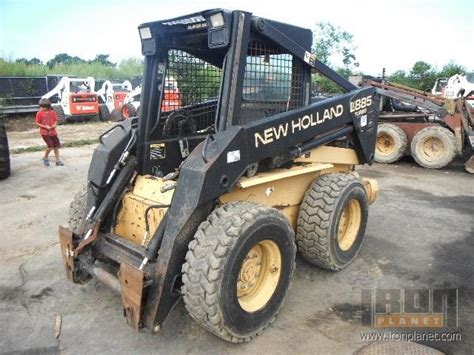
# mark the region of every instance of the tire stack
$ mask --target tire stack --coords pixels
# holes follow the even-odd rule
[[[413,158],[420,166],[431,169],[439,169],[444,167],[450,163],[457,154],[456,141],[454,134],[448,129],[439,125],[435,125],[426,127],[417,132],[413,138],[409,146],[407,135],[397,124],[384,123],[379,125],[378,129],[375,153],[375,161],[379,163],[393,163],[399,160],[407,151],[410,146],[410,153]]]

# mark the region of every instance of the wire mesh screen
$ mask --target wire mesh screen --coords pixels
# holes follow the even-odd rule
[[[286,53],[276,46],[270,43],[259,40],[252,40],[249,44],[247,55],[243,87],[242,98],[241,122],[244,123],[253,121],[257,119],[270,116],[297,108],[303,106],[303,73],[301,65],[292,55]]]
[[[217,105],[217,97],[219,92],[221,76],[221,69],[214,66],[182,50],[170,50],[168,53],[168,66],[166,74],[162,101],[161,106],[160,122],[163,136],[170,137],[184,136],[212,132],[214,129],[214,123]]]

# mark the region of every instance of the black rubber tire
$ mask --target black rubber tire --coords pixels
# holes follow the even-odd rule
[[[415,161],[422,167],[432,169],[439,169],[444,167],[452,161],[457,154],[456,141],[454,134],[446,128],[439,126],[430,126],[421,130],[416,134],[411,143],[411,154]],[[430,159],[424,152],[423,145],[429,138],[436,138],[442,141],[444,148],[444,154],[437,159]]]
[[[119,122],[124,120],[124,118],[120,110],[116,109],[115,109],[110,113],[111,121],[115,122]]]
[[[59,105],[54,105],[53,108],[57,116],[58,122],[58,124],[63,124],[67,123],[67,120],[65,115],[64,112],[63,108]]]
[[[69,227],[71,231],[77,234],[82,234],[87,211],[85,209],[86,205],[87,191],[87,186],[88,185],[84,184],[75,195],[73,200],[70,205],[69,212]]]
[[[127,119],[129,118],[136,117],[137,115],[137,111],[134,106],[130,103],[126,103],[128,104],[124,104],[121,108],[121,112],[123,119]],[[128,110],[129,115],[127,117],[124,113],[124,110]]]
[[[363,243],[368,216],[368,198],[363,183],[353,175],[342,173],[331,173],[317,178],[308,189],[301,204],[297,221],[296,242],[301,256],[310,263],[325,269],[336,271],[343,269],[355,259]],[[360,203],[361,213],[361,218],[358,232],[352,245],[346,250],[341,249],[337,240],[337,235],[340,217],[348,202],[355,198]]]
[[[186,260],[182,267],[183,277],[182,291],[186,308],[191,316],[202,326],[224,340],[237,343],[250,341],[274,321],[281,307],[290,284],[295,267],[296,247],[294,243],[294,233],[285,217],[275,209],[247,202],[233,202],[215,209],[199,227],[194,238],[189,244]],[[268,302],[256,311],[248,312],[241,307],[237,298],[236,285],[242,262],[251,248],[259,242],[269,239],[277,245],[281,256],[281,271],[279,280],[275,290]]]
[[[383,155],[381,151],[378,148],[377,143],[376,146],[374,160],[379,163],[384,163],[386,164],[395,162],[399,160],[405,153],[407,149],[408,145],[408,139],[406,133],[399,127],[393,124],[384,123],[378,126],[377,134],[377,138],[383,134],[390,136],[394,142],[394,147],[393,151],[389,154]]]
[[[0,119],[0,180],[6,179],[10,174],[11,170],[10,159],[8,139],[4,122]]]
[[[110,121],[111,117],[111,116],[106,104],[99,104],[99,119],[102,121]]]

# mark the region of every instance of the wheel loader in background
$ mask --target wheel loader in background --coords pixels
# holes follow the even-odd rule
[[[342,270],[356,257],[363,243],[370,204],[376,199],[378,188],[375,180],[361,178],[354,170],[356,165],[373,162],[378,116],[375,88],[357,88],[310,54],[312,31],[255,16],[248,12],[214,9],[172,19],[142,24],[139,29],[145,63],[140,117],[124,121],[103,134],[92,158],[87,184],[77,195],[71,206],[70,227],[59,227],[60,245],[68,279],[81,284],[93,276],[121,294],[124,316],[133,328],[157,334],[176,302],[182,297],[189,313],[201,326],[229,342],[245,342],[260,334],[274,320],[282,305],[293,275],[297,248],[307,262],[329,270]],[[313,70],[329,78],[344,90],[342,95],[311,104],[311,74]],[[178,103],[174,109],[163,106],[165,84],[171,77],[176,80],[185,105]]]

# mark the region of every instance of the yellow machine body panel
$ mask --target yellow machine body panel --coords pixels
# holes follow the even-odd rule
[[[173,184],[173,182],[165,182],[160,178],[147,175],[136,177],[133,189],[125,194],[122,200],[122,205],[117,218],[117,222],[115,228],[115,233],[121,237],[141,245],[147,245],[153,234],[164,216],[167,208],[153,208],[149,209],[146,217],[145,213],[148,207],[158,205],[170,205],[174,190],[161,192],[162,187],[169,184]],[[146,225],[145,218],[147,218],[149,225],[149,233],[145,235],[145,229]]]
[[[278,209],[284,214],[289,221],[292,227],[296,229],[296,224],[299,208],[305,193],[314,179],[319,175],[337,172],[349,172],[352,167],[348,165],[344,166],[336,166],[332,164],[322,163],[312,163],[303,165],[295,166],[289,169],[275,169],[269,172],[259,174],[250,178],[242,177],[233,190],[219,198],[221,203],[226,203],[238,200],[257,203]]]
[[[295,160],[295,165],[288,169],[276,169],[258,174],[252,177],[242,177],[231,191],[219,197],[219,203],[223,204],[234,201],[245,201],[257,203],[278,209],[286,216],[293,228],[296,228],[299,207],[309,186],[319,176],[335,172],[353,173],[354,165],[359,163],[354,150],[345,148],[323,146],[308,152]],[[167,208],[150,208],[146,218],[144,213],[150,206],[159,205],[170,205],[174,190],[162,192],[162,187],[175,182],[165,182],[160,178],[146,175],[136,177],[133,189],[124,195],[115,228],[116,234],[136,244],[147,245],[164,216]],[[364,179],[369,201],[372,202],[376,199],[378,188],[375,180],[369,179]],[[145,218],[149,221],[149,231],[145,234]]]

